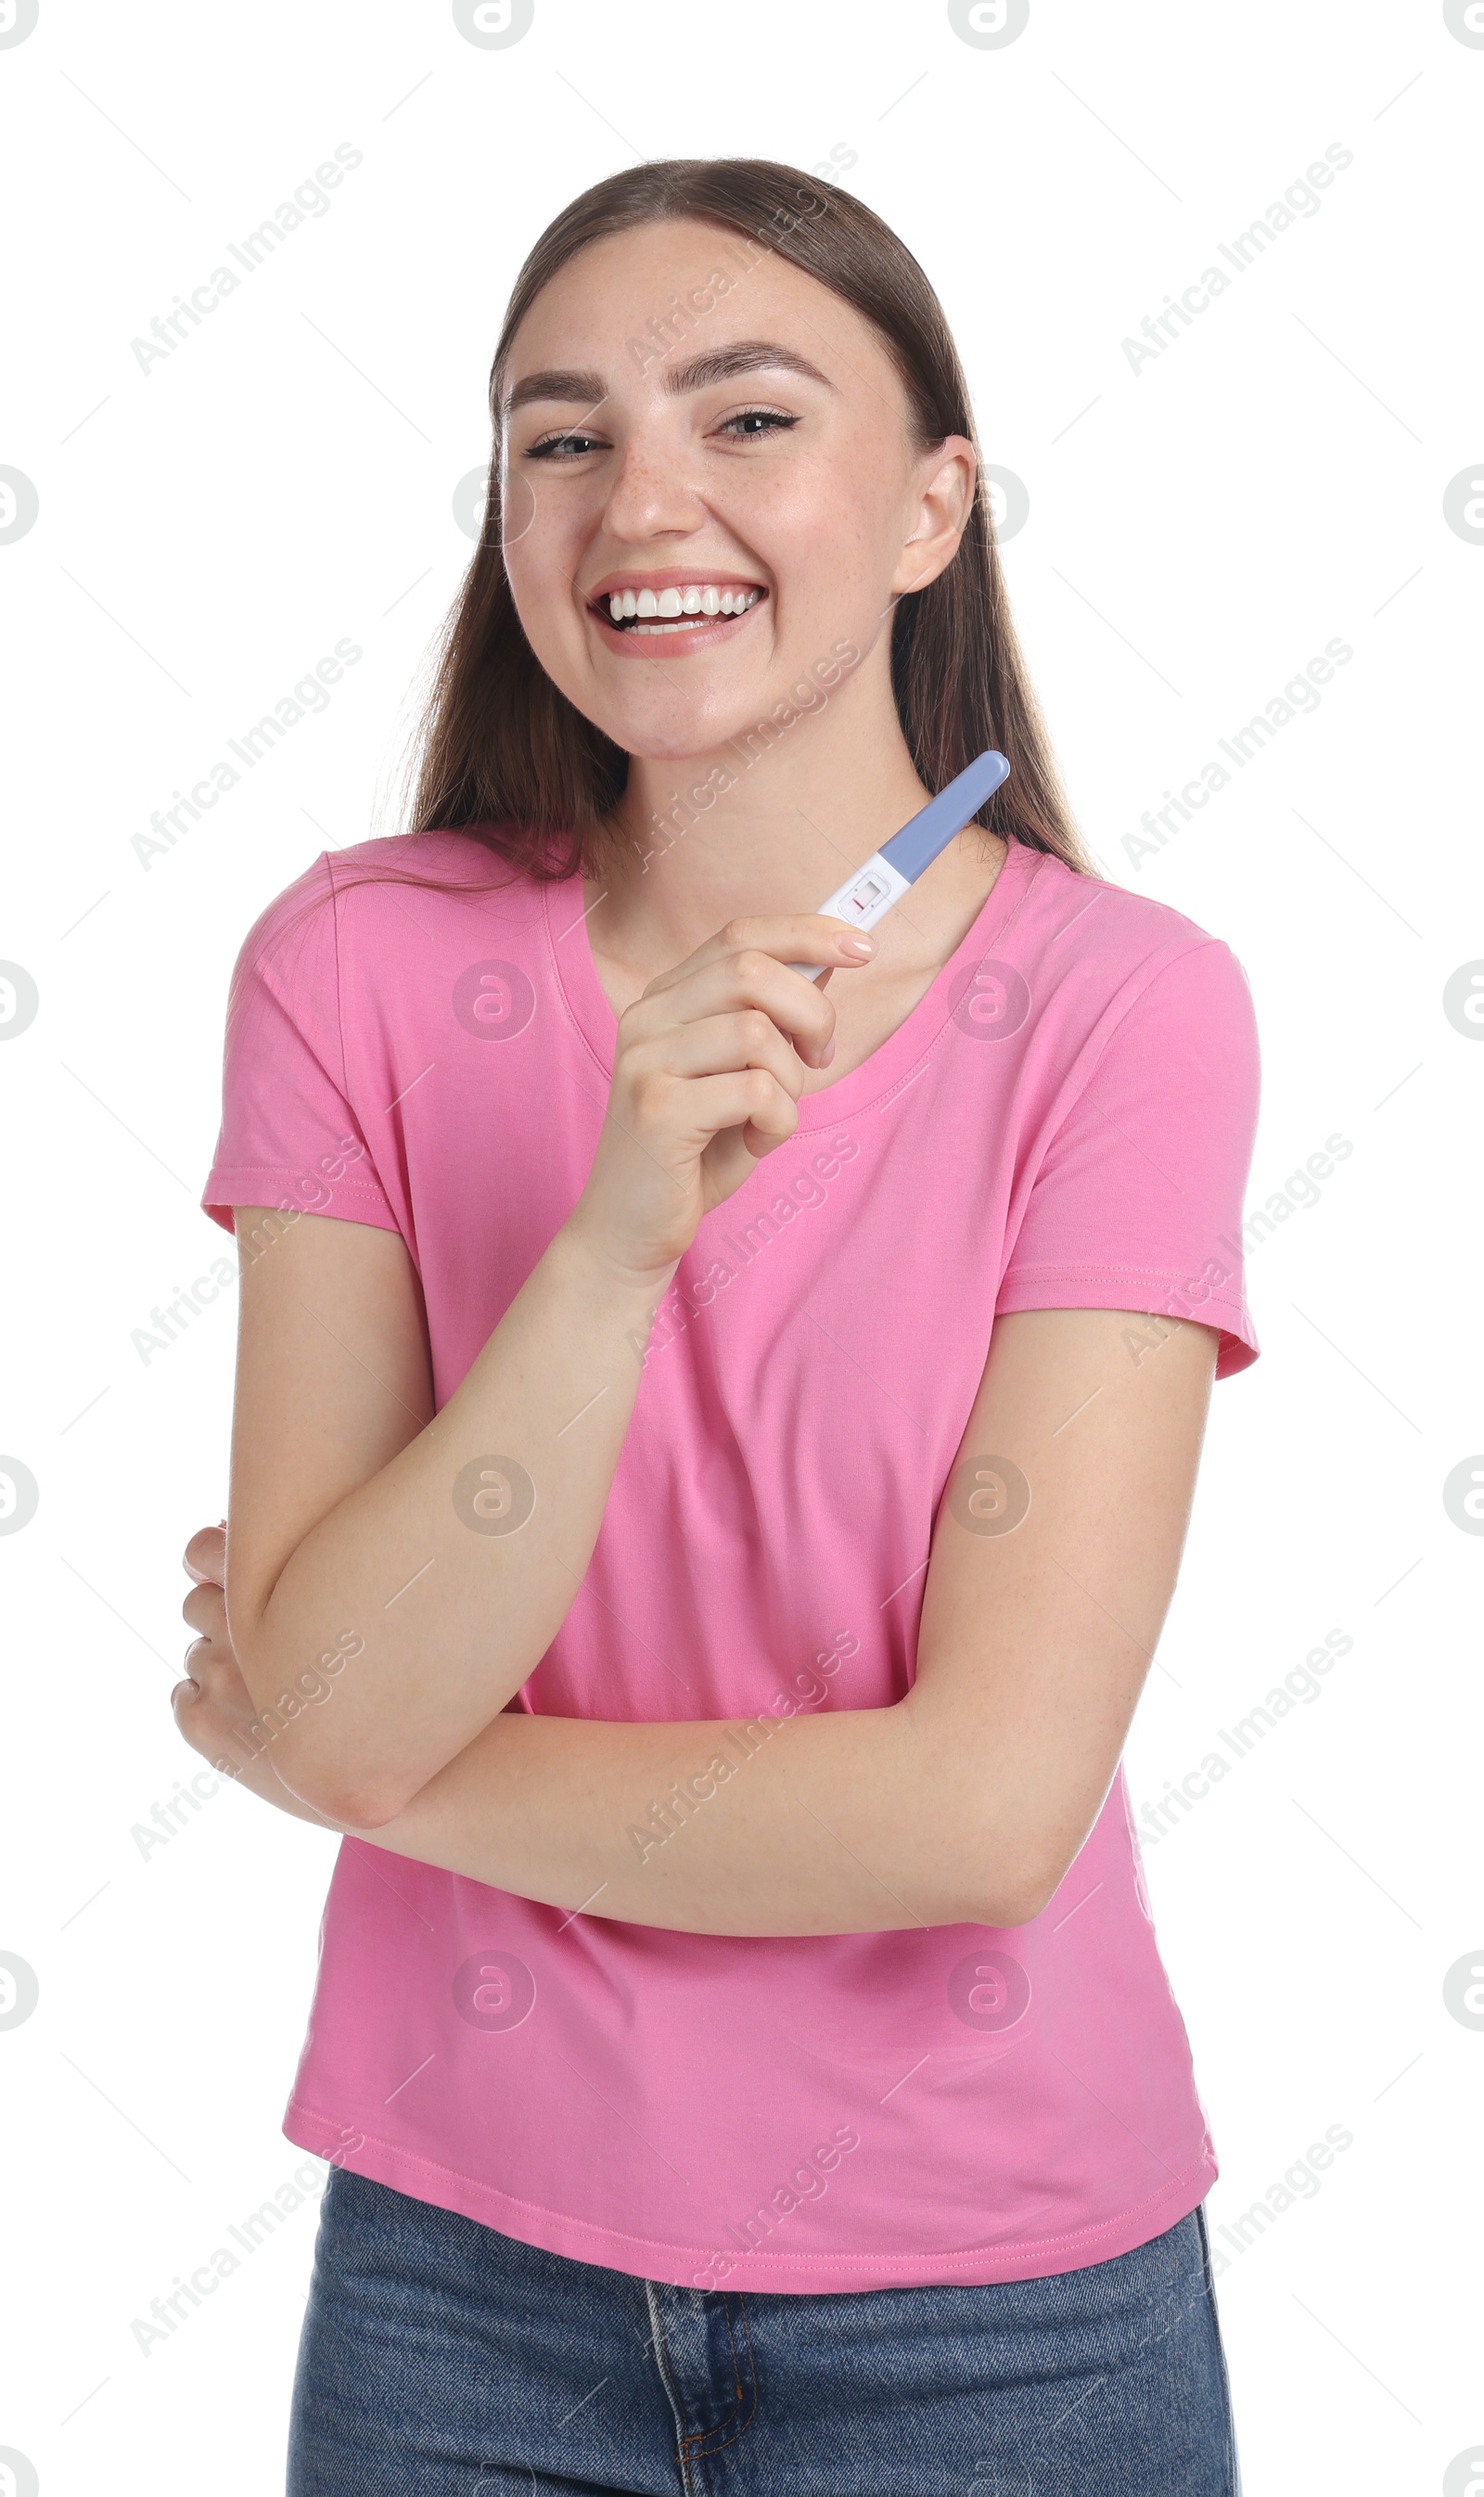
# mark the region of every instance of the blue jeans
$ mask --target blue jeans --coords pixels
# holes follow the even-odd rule
[[[1236,2497],[1239,2481],[1203,2213],[1198,2210],[1135,2251],[1072,2271],[1026,2282],[806,2294],[688,2291],[549,2253],[338,2167],[327,2185],[294,2394],[288,2497],[593,2497],[602,2490],[647,2497]]]

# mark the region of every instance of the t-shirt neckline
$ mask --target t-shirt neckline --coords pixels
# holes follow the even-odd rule
[[[813,1134],[832,1126],[893,1088],[930,1049],[947,1022],[949,995],[957,973],[1003,931],[1046,854],[1012,839],[995,883],[964,935],[907,1016],[876,1050],[837,1082],[801,1099],[797,1135]],[[570,1013],[605,1079],[611,1081],[616,1058],[617,1022],[595,965],[586,922],[581,870],[570,879],[544,887],[549,938],[560,989]]]

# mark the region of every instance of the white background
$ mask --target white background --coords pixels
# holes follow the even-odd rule
[[[277,2131],[304,2025],[332,1842],[225,1791],[146,1856],[131,1831],[192,1770],[166,1704],[183,1646],[179,1547],[224,1510],[234,1292],[146,1365],[132,1333],[228,1246],[196,1204],[215,1135],[225,981],[248,922],[322,847],[398,828],[387,795],[428,647],[471,552],[451,501],[487,454],[486,372],[509,283],[546,221],[586,184],[642,157],[742,153],[826,166],[900,230],[940,290],[969,371],[987,458],[1025,481],[1031,513],[1005,551],[1019,622],[1081,822],[1104,871],[1223,935],[1248,969],[1265,1053],[1251,1212],[1338,1131],[1353,1152],[1250,1257],[1260,1363],[1218,1388],[1186,1566],[1129,1754],[1135,1805],[1157,1796],[1334,1628],[1353,1650],[1147,1858],[1157,1925],[1223,2165],[1210,2216],[1229,2228],[1333,2125],[1354,2136],[1313,2193],[1231,2245],[1219,2287],[1248,2495],[1460,2490],[1481,2436],[1477,2142],[1484,2025],[1448,2009],[1445,1974],[1483,1953],[1475,1592],[1484,1544],[1444,1511],[1444,1478],[1484,1444],[1475,1328],[1477,1097],[1484,1049],[1443,1014],[1444,981],[1483,952],[1474,773],[1464,773],[1483,549],[1444,521],[1444,490],[1481,457],[1477,295],[1484,28],[1421,1],[1256,0],[1242,10],[1037,0],[1013,44],[972,47],[938,5],[699,9],[680,0],[544,0],[514,47],[476,48],[444,5],[263,0],[253,10],[43,4],[34,32],[0,46],[11,379],[0,458],[37,488],[36,524],[0,550],[12,834],[0,954],[32,974],[41,1009],[0,1051],[10,1140],[9,1359],[0,1443],[40,1484],[36,1518],[0,1543],[10,1620],[0,1944],[37,1973],[39,2007],[0,2036],[6,2128],[4,2393],[0,2489],[262,2492],[277,2485],[315,2202],[145,2355],[130,2327],[303,2163]],[[145,867],[132,838],[343,636],[364,658],[203,825]],[[364,160],[254,276],[146,373],[130,345],[344,142]],[[1125,838],[1335,636],[1354,659],[1159,855],[1135,861]],[[1229,291],[1135,373],[1121,345],[1335,142],[1355,160]]]

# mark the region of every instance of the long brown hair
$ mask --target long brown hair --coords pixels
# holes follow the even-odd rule
[[[443,634],[421,727],[409,831],[460,830],[518,872],[543,881],[592,870],[605,847],[604,822],[626,786],[628,755],[571,703],[542,669],[521,628],[505,569],[500,487],[502,407],[511,344],[523,318],[547,284],[585,246],[658,220],[697,219],[742,240],[748,267],[771,250],[809,274],[873,324],[900,372],[921,449],[960,433],[978,445],[965,378],[941,305],[918,262],[884,222],[846,191],[768,159],[662,160],[612,175],[582,194],[548,226],[520,270],[497,343],[489,386],[493,441],[483,533]],[[1091,872],[1093,864],[1074,823],[1013,624],[980,464],[973,508],[954,558],[931,585],[898,600],[891,629],[892,684],[904,738],[921,780],[939,789],[986,746],[1005,752],[1012,774],[976,819],[989,830]],[[698,316],[676,299],[674,311],[654,327],[657,355],[679,343]]]

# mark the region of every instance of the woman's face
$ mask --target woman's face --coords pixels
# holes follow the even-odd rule
[[[506,372],[505,524],[507,569],[521,624],[542,666],[575,706],[631,754],[670,760],[711,751],[805,687],[837,680],[842,648],[864,655],[881,633],[893,596],[930,581],[952,556],[972,490],[972,447],[957,436],[923,456],[913,446],[903,385],[874,330],[837,297],[774,253],[699,221],[655,223],[586,248],[547,286],[516,332]],[[632,612],[614,620],[615,595]]]

